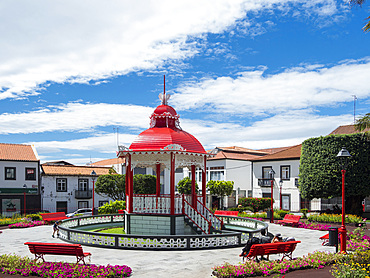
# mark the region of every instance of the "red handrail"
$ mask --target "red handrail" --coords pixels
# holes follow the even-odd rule
[[[189,202],[184,199],[186,198],[183,198],[183,204],[185,203],[186,203],[193,209],[207,222],[208,222],[208,233],[201,228],[194,220],[190,218],[190,216],[185,213],[185,206],[183,205],[183,212],[192,222],[206,234],[210,234],[210,231],[211,225],[210,221],[203,216],[197,209],[191,206]]]

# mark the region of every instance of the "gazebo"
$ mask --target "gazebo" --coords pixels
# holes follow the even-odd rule
[[[173,107],[169,106],[167,102],[170,96],[165,91],[159,95],[161,102],[150,117],[150,128],[139,134],[129,148],[120,146],[117,155],[126,161],[126,198],[125,227],[126,233],[175,235],[191,233],[187,227],[191,226],[193,231],[204,234],[210,234],[214,229],[221,230],[222,222],[206,208],[206,160],[208,155],[201,144],[195,137],[181,129],[179,122],[179,116]],[[152,168],[156,174],[157,179],[156,188],[156,194],[150,195],[139,195],[133,193],[133,169],[137,167]],[[188,167],[191,172],[192,189],[190,196],[175,194],[175,169]],[[169,184],[163,184],[169,194],[161,194],[160,173],[165,169],[169,170],[170,175]],[[201,195],[197,196],[195,182],[196,168],[202,169],[202,176]]]

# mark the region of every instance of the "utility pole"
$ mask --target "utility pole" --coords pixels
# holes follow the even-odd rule
[[[356,95],[352,95],[354,99],[354,125],[356,122],[355,114],[356,108],[356,104],[357,96]]]

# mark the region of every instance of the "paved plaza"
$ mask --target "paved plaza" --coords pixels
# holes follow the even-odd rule
[[[242,261],[239,255],[242,248],[215,249],[195,251],[142,251],[115,249],[111,249],[83,246],[84,251],[92,253],[91,263],[102,265],[127,265],[133,269],[132,277],[136,278],[159,277],[173,277],[177,278],[190,277],[212,277],[212,267],[228,262],[232,264],[236,264]],[[52,225],[21,229],[5,229],[0,236],[0,254],[7,254],[11,253],[16,255],[34,257],[23,243],[28,241],[45,242],[64,242],[56,238],[52,238]],[[302,256],[315,251],[324,251],[335,252],[335,248],[321,245],[320,236],[328,233],[324,231],[308,230],[276,225],[277,224],[269,224],[269,232],[274,234],[281,233],[283,237],[292,236],[303,243],[298,244],[296,249],[293,254],[294,257]],[[69,256],[61,256],[45,255],[46,261],[57,261],[76,262],[75,257]],[[279,255],[271,255],[270,259],[278,259]]]

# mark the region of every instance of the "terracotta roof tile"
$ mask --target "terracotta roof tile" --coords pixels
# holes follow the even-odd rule
[[[114,164],[121,164],[125,163],[125,159],[120,157],[118,159],[118,157],[116,158],[103,160],[95,162],[90,165],[95,166],[110,166]]]
[[[291,147],[277,147],[279,148],[274,148],[262,149],[258,150],[264,152],[268,154],[273,154],[277,152],[279,152],[283,150],[285,150]]]
[[[38,159],[37,153],[33,146],[29,145],[15,144],[10,144],[0,143],[0,160],[22,161],[39,161],[39,157]]]
[[[277,160],[290,159],[299,159],[301,154],[301,145],[302,147],[301,143],[300,145],[293,146],[279,152],[278,152],[268,155],[258,158],[252,160],[256,162],[259,161]]]
[[[54,165],[50,165],[42,164],[41,167],[42,167],[43,175],[58,176],[66,175],[69,176],[91,176],[91,172],[94,170],[98,176],[103,175],[109,174],[109,169],[111,168],[105,167],[101,167],[79,166],[74,166],[66,165],[68,166]]]
[[[360,132],[360,131],[355,130],[355,126],[353,125],[343,125],[345,126],[340,126],[330,133],[329,135],[347,134],[361,133]],[[370,131],[370,129],[368,128],[363,131]]]

